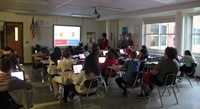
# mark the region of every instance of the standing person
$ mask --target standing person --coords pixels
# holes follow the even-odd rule
[[[126,70],[125,69],[125,74],[121,77],[115,79],[116,82],[120,89],[121,88],[123,91],[123,95],[127,95],[127,89],[126,85],[132,85],[134,82],[135,77],[139,70],[140,62],[136,61],[135,60],[137,55],[135,51],[134,52],[130,52],[129,56],[130,60],[126,61],[123,66],[116,66],[117,69],[121,70],[125,68]]]
[[[107,34],[105,33],[103,33],[102,46],[103,51],[104,50],[108,50],[109,42],[107,38]]]
[[[65,102],[69,102],[74,97],[76,93],[82,94],[86,94],[88,89],[85,87],[84,83],[86,80],[93,79],[97,76],[99,76],[101,71],[100,68],[100,64],[99,66],[98,60],[99,46],[96,44],[95,43],[92,47],[92,53],[87,57],[86,57],[84,69],[81,73],[77,74],[73,74],[69,77],[72,82],[72,84],[66,85],[64,89],[64,96],[63,101]],[[72,90],[72,94],[70,96],[69,92],[71,92]],[[93,92],[95,90],[94,88]]]
[[[12,62],[11,62],[10,58],[6,57],[4,57],[4,58],[0,60],[0,92],[9,92],[9,93],[14,100],[18,105],[24,105],[25,108],[28,109],[31,107],[27,107],[27,104],[25,104],[26,100],[29,100],[26,102],[29,102],[32,106],[32,86],[31,84],[16,77],[12,77],[11,74],[11,73],[13,70]],[[26,94],[27,92],[27,94],[28,95],[24,94],[24,89]],[[27,98],[29,99],[24,99]]]
[[[149,93],[148,86],[152,86],[153,84],[160,85],[164,84],[165,78],[168,73],[177,73],[179,69],[179,65],[177,61],[175,59],[177,55],[177,50],[175,48],[171,47],[167,47],[165,50],[164,59],[158,63],[154,69],[147,73],[143,75],[143,84],[141,86],[142,90],[145,92],[145,96],[148,97],[149,95]],[[142,93],[137,96],[139,97],[144,97],[143,93],[141,92]]]
[[[195,63],[195,58],[194,58],[189,50],[186,50],[184,53],[184,57],[179,61],[183,61],[184,63],[184,65],[180,67],[180,72],[181,70],[180,76],[178,77],[181,81],[182,79],[182,78],[184,75],[183,71],[184,72],[191,71],[192,67],[192,63]],[[190,75],[193,76],[193,75],[194,74]]]

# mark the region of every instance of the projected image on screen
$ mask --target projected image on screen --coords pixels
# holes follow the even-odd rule
[[[54,25],[54,46],[78,46],[80,41],[80,34],[81,30],[80,26],[68,26],[58,25]]]

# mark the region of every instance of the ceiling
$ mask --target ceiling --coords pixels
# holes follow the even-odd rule
[[[117,15],[123,15],[132,13],[133,14],[142,10],[144,11],[150,9],[156,9],[156,7],[160,7],[164,6],[165,7],[173,5],[173,6],[177,6],[177,4],[182,4],[186,5],[190,3],[196,3],[194,2],[200,3],[199,0],[0,0],[0,11],[7,12],[11,12],[25,14],[40,14],[55,15],[68,16],[79,15],[79,17],[91,17],[93,14],[96,6],[97,12],[101,15],[101,19],[102,18],[110,16],[115,16],[117,19]]]

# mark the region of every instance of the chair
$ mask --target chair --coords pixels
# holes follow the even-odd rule
[[[176,80],[177,74],[175,73],[168,73],[166,76],[166,77],[165,81],[163,85],[156,85],[158,86],[158,90],[159,96],[161,103],[163,109],[163,104],[162,97],[164,93],[166,90],[167,89],[170,95],[170,92],[168,88],[171,87],[173,91],[177,104],[178,104],[178,100],[174,89],[174,85],[176,85]],[[165,87],[165,89],[162,94],[162,95],[161,97],[160,87]]]
[[[135,89],[133,88],[137,87],[137,83],[139,79],[141,83],[142,79],[143,72],[141,71],[137,72],[134,72],[137,74],[133,76],[134,80],[133,85],[126,85],[127,89]]]
[[[196,70],[197,64],[199,63],[192,63],[191,68],[190,70],[184,72],[185,76],[190,84],[192,88],[193,88],[192,84],[190,80],[190,75],[194,75],[194,74]],[[194,78],[197,82],[198,86],[199,84],[199,83],[195,75]]]
[[[23,107],[24,106],[17,105],[10,95],[9,94],[8,92],[0,92],[0,109],[18,109]]]
[[[84,98],[82,97],[86,98],[90,96],[94,95],[98,96],[97,92],[99,84],[101,83],[100,80],[101,82],[101,77],[96,77],[96,78],[88,80],[85,80],[84,84],[87,89],[87,93],[85,94],[81,94],[77,92],[76,93],[77,96],[79,97],[78,102],[81,103],[81,98]],[[64,95],[63,92],[64,94],[64,89],[65,85],[63,83],[62,86],[62,94],[60,95]]]

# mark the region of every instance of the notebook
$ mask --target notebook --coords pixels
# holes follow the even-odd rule
[[[99,57],[98,60],[99,58],[99,63],[104,63],[106,59],[106,57]]]
[[[25,75],[23,71],[13,71],[15,72],[11,72],[11,76],[14,76],[20,79],[25,81]]]
[[[73,72],[76,73],[81,73],[81,71],[83,68],[82,64],[77,64],[73,65]]]
[[[85,59],[85,55],[83,54],[79,54],[79,59],[81,60]]]

